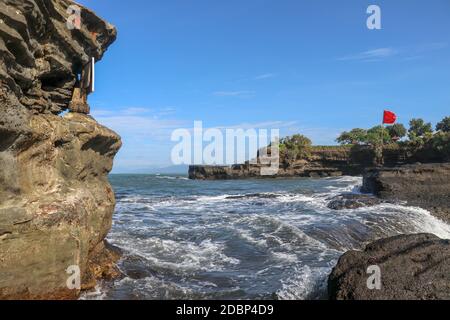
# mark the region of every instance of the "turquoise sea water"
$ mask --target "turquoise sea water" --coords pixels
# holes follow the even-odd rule
[[[192,181],[184,177],[157,175],[111,175],[110,180],[116,192],[117,202],[112,231],[107,238],[111,243],[123,249],[124,256],[119,265],[125,277],[113,282],[106,282],[84,297],[90,299],[318,299],[326,297],[326,279],[341,254],[351,249],[360,249],[369,241],[402,233],[430,232],[442,237],[450,238],[450,226],[433,217],[426,210],[395,204],[384,204],[369,208],[335,211],[327,208],[329,198],[344,192],[358,192],[363,178],[347,177],[316,179],[285,179],[229,181]]]

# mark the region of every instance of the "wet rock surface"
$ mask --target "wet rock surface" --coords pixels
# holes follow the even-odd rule
[[[344,194],[331,198],[329,203],[328,208],[335,210],[351,209],[355,209],[363,207],[368,207],[378,205],[384,202],[380,199],[370,195],[358,194]]]
[[[447,222],[450,222],[450,163],[431,163],[427,164],[414,164],[391,168],[382,168],[369,170],[364,176],[362,191],[372,193],[383,199],[407,201],[409,205],[417,206],[429,210],[437,217]]]
[[[342,256],[328,279],[328,291],[330,299],[347,300],[445,300],[450,299],[450,240],[444,240],[430,234],[417,234],[413,235],[402,235],[377,241],[370,244],[362,251],[349,251]],[[367,271],[370,266],[379,266],[381,289],[369,289],[367,282],[372,273],[368,275]]]

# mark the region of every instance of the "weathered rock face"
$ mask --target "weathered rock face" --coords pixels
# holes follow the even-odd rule
[[[74,1],[64,0],[1,0],[0,7],[0,91],[2,97],[15,104],[19,103],[35,113],[52,113],[56,114],[66,109],[70,101],[77,74],[81,73],[81,68],[93,57],[97,61],[101,59],[106,49],[116,39],[116,31],[114,27],[100,19],[91,11],[80,6],[81,10],[81,29],[70,30],[67,25],[71,12],[67,13],[69,5],[74,5]]]
[[[100,125],[91,116],[73,113],[62,116],[56,115],[67,108],[80,65],[87,62],[91,55],[99,60],[116,35],[115,29],[86,9],[82,7],[82,29],[69,31],[66,26],[67,7],[74,2],[63,0],[3,0],[0,4],[0,222],[0,298],[75,298],[80,293],[78,289],[70,289],[66,286],[69,275],[66,271],[71,266],[80,267],[83,287],[95,284],[92,280],[95,275],[113,273],[99,266],[99,254],[112,260],[117,257],[107,253],[103,241],[110,228],[115,204],[114,194],[106,176],[112,168],[113,159],[121,145],[120,137],[112,131]]]
[[[435,164],[423,164],[407,165],[399,167],[375,169],[369,171],[364,175],[363,191],[372,193],[384,199],[399,200],[406,201],[411,205],[418,206],[432,211],[433,214],[448,222],[450,221],[450,163],[437,163]]]
[[[349,251],[343,255],[329,277],[328,284],[329,298],[341,300],[429,300],[433,299],[446,300],[450,299],[450,266],[448,262],[450,258],[450,240],[443,240],[429,234],[418,234],[416,235],[402,235],[377,241],[368,245],[364,251]],[[367,271],[369,266],[378,266],[380,270],[381,289],[370,290],[367,285],[367,281],[370,275]]]

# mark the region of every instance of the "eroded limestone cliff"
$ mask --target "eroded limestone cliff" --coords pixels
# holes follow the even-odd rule
[[[115,257],[104,247],[104,240],[111,226],[115,202],[113,191],[106,176],[112,168],[113,158],[121,146],[120,136],[101,125],[88,115],[74,113],[60,114],[68,107],[80,68],[92,58],[99,61],[108,47],[116,38],[116,29],[102,20],[89,10],[81,6],[81,29],[70,30],[66,24],[69,14],[67,8],[75,3],[67,0],[1,0],[0,5],[0,298],[76,298],[81,290],[67,287],[68,274],[67,269],[72,266],[80,267],[83,288],[95,285],[95,278],[115,271],[110,261]],[[104,269],[106,263],[110,269]]]

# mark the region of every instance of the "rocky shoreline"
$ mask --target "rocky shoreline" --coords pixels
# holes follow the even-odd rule
[[[98,62],[117,36],[115,28],[95,15],[92,11],[80,6],[82,22],[80,29],[74,30],[67,28],[69,0],[30,0],[26,2],[7,0],[0,2],[0,139],[0,299],[77,299],[81,291],[94,288],[98,280],[120,277],[116,264],[122,253],[104,241],[111,227],[116,198],[107,177],[112,168],[113,159],[121,147],[121,139],[116,133],[98,123],[88,114],[73,112],[61,114],[68,110],[81,68],[93,59]],[[364,175],[363,190],[379,197],[343,195],[330,200],[330,208],[337,210],[378,204],[383,201],[400,201],[429,210],[440,219],[450,223],[450,163],[413,164],[418,161],[434,162],[433,156],[421,155],[409,156],[404,149],[384,149],[385,167],[365,170],[373,165],[373,152],[369,147],[314,147],[307,159],[288,160],[282,159],[279,173],[272,177],[327,177],[347,175]],[[450,242],[428,234],[398,236],[373,242],[362,251],[349,251],[342,256],[328,279],[329,299],[450,299]],[[261,165],[248,163],[231,167],[205,166],[190,166],[189,178],[202,180],[260,178]],[[370,290],[367,285],[368,268],[375,265],[381,270],[381,290]],[[71,267],[77,267],[80,273],[80,286],[75,288],[68,287]]]
[[[414,164],[390,168],[372,169],[368,170],[364,176],[364,179],[362,191],[374,194],[382,199],[406,201],[408,205],[420,207],[430,211],[433,215],[450,224],[450,163],[429,163],[427,164]]]
[[[239,164],[231,166],[215,166],[195,165],[189,166],[189,178],[197,180],[215,180],[255,178],[271,178],[294,177],[321,177],[351,175],[361,175],[366,167],[371,165],[373,161],[373,153],[370,148],[362,147],[358,148],[342,147],[337,146],[335,147],[314,148],[311,152],[310,156],[306,159],[291,160],[281,159],[278,173],[274,176],[261,176],[261,169],[264,165],[259,164],[259,160],[255,163],[251,163]]]
[[[81,68],[94,59],[99,62],[109,45],[116,39],[116,29],[89,10],[80,5],[82,22],[79,29],[70,30],[66,25],[69,18],[68,8],[75,3],[67,0],[44,0],[16,1],[7,0],[0,3],[0,112],[2,116],[0,122],[0,299],[78,299],[81,290],[94,287],[98,278],[118,276],[115,264],[120,254],[105,244],[104,240],[111,227],[116,198],[108,180],[108,173],[112,170],[113,159],[121,146],[121,139],[116,133],[96,122],[94,118],[86,114],[70,112],[62,115],[69,107]],[[68,285],[71,275],[75,280]]]
[[[342,256],[328,278],[328,297],[332,300],[393,300],[450,299],[450,240],[441,239],[431,234],[413,234],[381,239],[367,245],[363,251],[349,251]],[[395,161],[390,163],[390,167],[371,167],[363,168],[363,164],[369,162],[367,157],[364,162],[351,163],[350,170],[344,169],[346,156],[344,151],[340,162],[335,156],[333,166],[329,167],[329,153],[297,166],[290,165],[288,169],[283,168],[279,174],[269,178],[292,177],[323,177],[344,175],[362,175],[364,183],[361,191],[368,194],[343,194],[329,200],[328,207],[334,210],[355,209],[360,207],[377,205],[383,202],[404,202],[408,205],[415,206],[428,210],[431,214],[450,224],[450,163],[420,163],[395,165]],[[258,175],[260,166],[246,164],[240,166],[226,167],[191,166],[189,173],[190,179],[214,180],[219,179],[268,178]],[[380,271],[380,288],[369,288],[368,281],[371,275],[371,266]],[[353,162],[349,156],[346,163]]]
[[[450,266],[449,262],[450,256],[450,240],[444,240],[430,234],[416,234],[414,235],[402,235],[376,241],[367,245],[363,251],[349,251],[342,256],[328,278],[328,296],[332,300],[450,300]],[[376,288],[369,287],[371,271],[370,266],[376,271],[378,267],[380,287]]]
[[[363,251],[349,251],[341,257],[329,277],[328,282],[328,293],[330,299],[346,300],[421,300],[428,299],[446,300],[450,299],[450,240],[441,239],[431,234],[419,234],[417,235],[401,235],[376,241],[367,245]],[[450,163],[435,163],[407,165],[391,168],[369,169],[364,176],[364,181],[362,191],[374,194],[385,201],[404,201],[409,205],[424,208],[443,221],[450,224]],[[369,276],[368,270],[372,266],[379,268],[381,288],[377,289],[369,289],[367,283]]]

